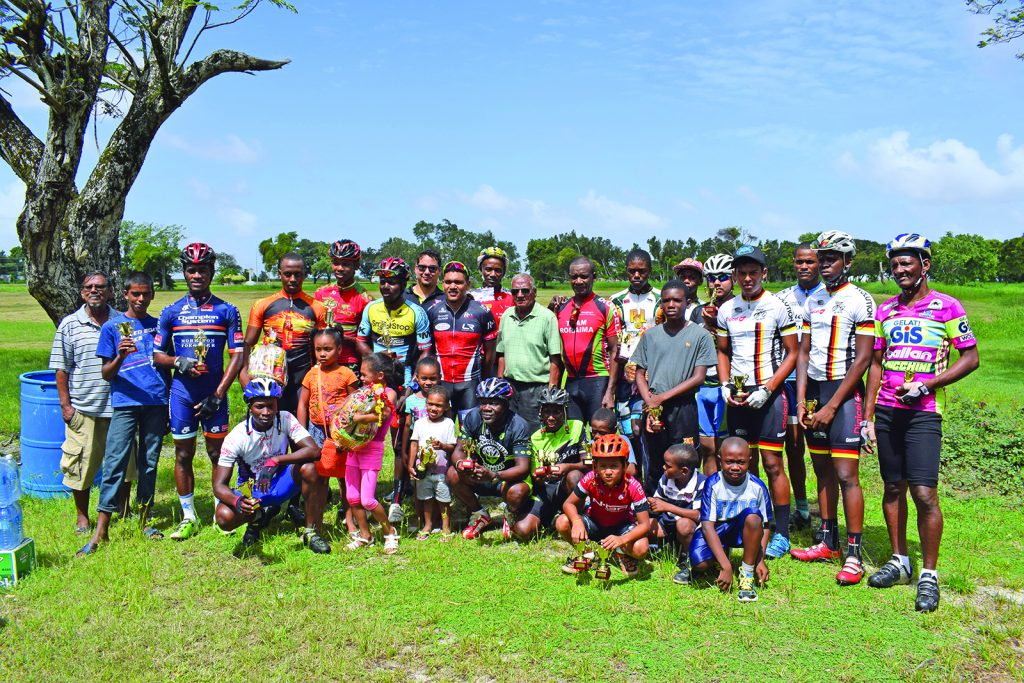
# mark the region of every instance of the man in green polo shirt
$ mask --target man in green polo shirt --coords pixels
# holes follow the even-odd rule
[[[498,367],[497,375],[510,381],[515,390],[510,402],[510,409],[528,422],[531,434],[540,428],[539,407],[539,393],[544,387],[558,385],[561,371],[561,340],[555,315],[546,308],[536,305],[536,286],[531,275],[519,274],[512,278],[510,285],[515,307],[507,309],[501,317],[496,347]]]

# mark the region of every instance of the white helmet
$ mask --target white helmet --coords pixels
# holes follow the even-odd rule
[[[707,259],[704,264],[704,275],[732,274],[733,266],[733,257],[728,254],[719,253],[712,256]]]
[[[815,241],[811,243],[811,248],[816,251],[832,251],[847,255],[852,258],[856,253],[856,245],[853,237],[847,233],[835,230],[829,230],[820,234]]]
[[[896,236],[893,240],[888,243],[886,253],[887,258],[892,258],[893,253],[901,251],[916,251],[919,255],[931,258],[931,242],[921,235],[914,233],[904,233]]]

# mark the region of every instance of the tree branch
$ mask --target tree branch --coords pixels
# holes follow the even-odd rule
[[[58,112],[63,109],[61,103],[57,100],[41,85],[26,75],[12,63],[8,54],[0,54],[0,66],[6,67],[7,71],[19,78],[40,93],[44,102],[52,109]]]
[[[180,93],[183,100],[192,94],[205,82],[219,75],[230,72],[243,73],[276,70],[288,64],[291,60],[268,60],[259,58],[243,53],[231,50],[217,50],[201,60],[194,63],[185,69],[182,79],[182,87]]]
[[[44,145],[21,120],[14,111],[7,99],[0,95],[0,156],[23,182],[30,184],[34,182],[35,171],[44,153]]]

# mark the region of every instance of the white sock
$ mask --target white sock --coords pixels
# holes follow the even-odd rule
[[[741,564],[740,571],[741,575],[752,576],[754,573],[754,566],[743,562]]]
[[[903,555],[894,554],[893,556],[910,575],[911,571],[911,567],[910,560],[909,556]]]
[[[197,516],[194,504],[194,493],[183,496],[179,495],[179,499],[182,509],[184,518],[195,521],[197,520]]]
[[[938,577],[937,570],[932,569],[930,570],[926,569],[922,569],[920,573],[919,580],[920,581],[924,579],[928,576],[932,577],[937,584],[938,582]]]

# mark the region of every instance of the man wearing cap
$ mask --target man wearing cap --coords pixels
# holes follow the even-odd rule
[[[698,290],[703,278],[704,270],[702,262],[694,258],[686,258],[673,267],[676,277],[689,288],[689,297],[685,314],[685,319],[700,323],[700,318],[695,318],[696,312],[701,303],[698,298]]]
[[[776,531],[766,551],[767,559],[775,559],[789,553],[790,485],[782,464],[782,452],[786,431],[787,404],[782,385],[796,363],[798,348],[796,335],[797,323],[788,304],[764,289],[763,281],[767,274],[766,258],[759,248],[744,244],[733,255],[733,280],[740,286],[741,296],[726,301],[719,307],[717,320],[718,350],[718,376],[726,388],[727,418],[730,435],[742,437],[750,444],[754,472],[759,454],[763,460],[775,511]]]
[[[510,292],[502,288],[502,280],[508,268],[508,256],[504,250],[496,246],[492,246],[482,250],[478,256],[477,263],[484,286],[470,290],[470,296],[490,310],[500,330],[500,321],[504,312],[515,305],[514,298]]]

